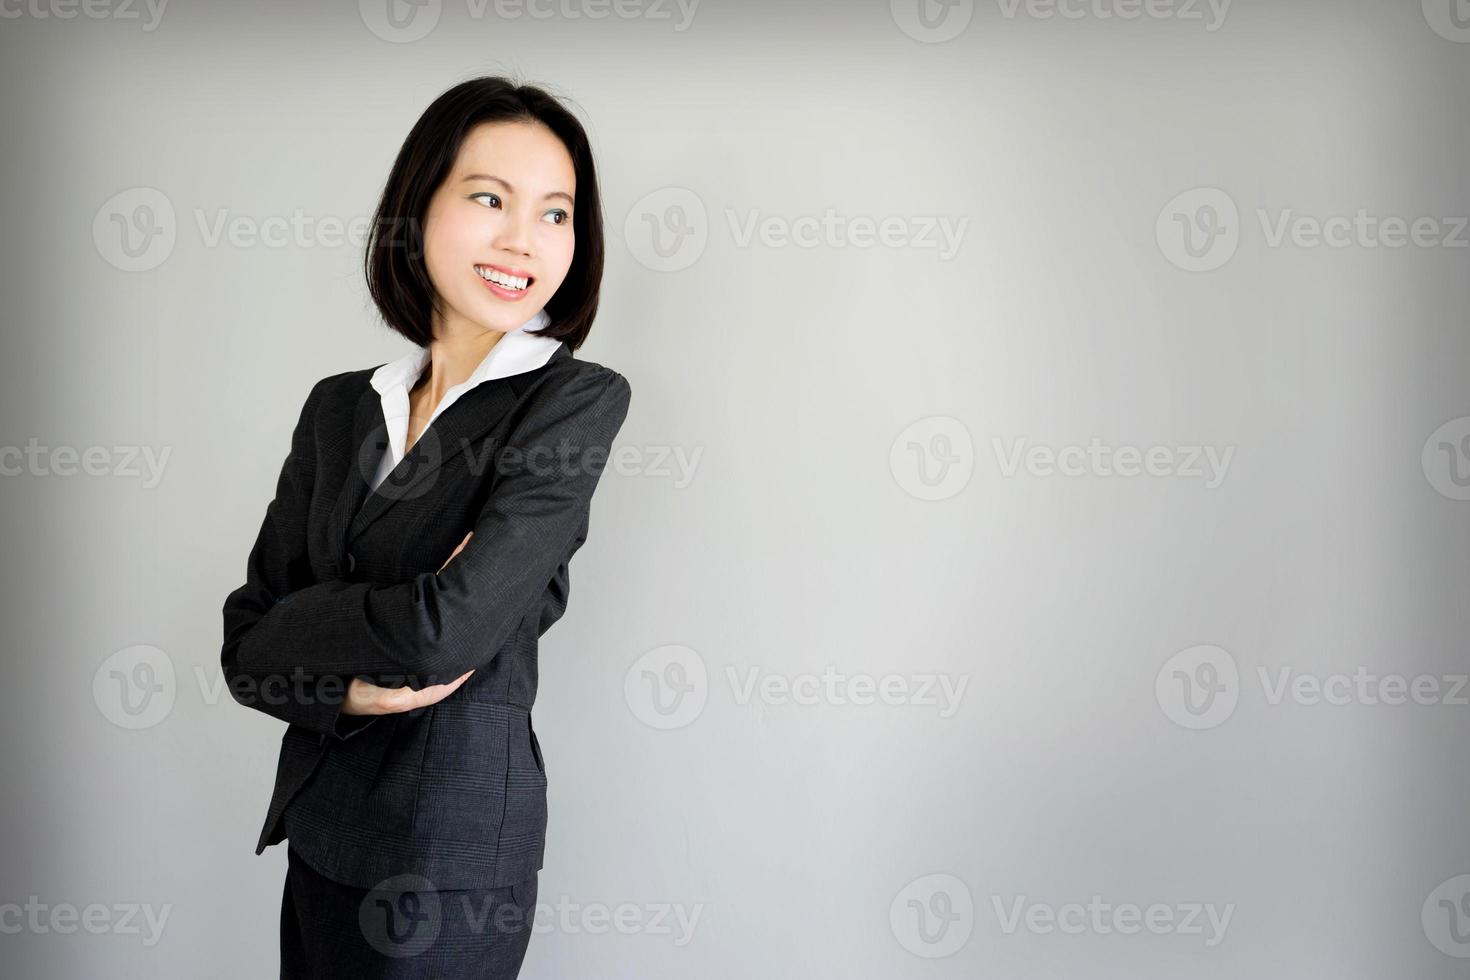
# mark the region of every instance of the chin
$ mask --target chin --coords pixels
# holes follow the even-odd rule
[[[516,311],[508,312],[497,310],[483,316],[475,317],[476,322],[486,329],[502,333],[508,333],[514,331],[530,318],[533,314],[521,316]]]

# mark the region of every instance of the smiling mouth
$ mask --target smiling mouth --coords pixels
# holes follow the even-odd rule
[[[485,282],[495,285],[508,292],[515,293],[524,292],[535,280],[533,276],[521,277],[510,275],[495,268],[476,264],[475,271]]]

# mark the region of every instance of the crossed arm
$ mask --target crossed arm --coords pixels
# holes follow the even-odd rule
[[[313,583],[306,552],[307,517],[315,474],[315,410],[328,378],[314,386],[302,411],[270,505],[247,564],[247,581],[226,598],[221,662],[233,696],[243,704],[315,732],[346,739],[378,717],[343,713],[344,694],[352,677],[399,678],[411,686],[449,682],[490,661],[549,584],[582,521],[630,402],[630,387],[621,374],[605,369],[574,373],[552,390],[542,391],[498,459],[498,480],[460,551],[438,572],[422,572],[403,584],[385,585],[337,579]]]

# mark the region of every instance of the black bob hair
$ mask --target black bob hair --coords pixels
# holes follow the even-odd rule
[[[574,166],[577,199],[572,218],[576,248],[566,278],[544,308],[550,323],[532,334],[562,340],[574,351],[585,341],[597,311],[605,254],[601,199],[589,141],[580,122],[560,101],[542,89],[495,75],[466,80],[445,91],[425,110],[404,141],[387,180],[365,242],[364,267],[369,293],[387,325],[421,348],[431,343],[434,306],[440,302],[425,266],[422,227],[429,200],[450,173],[466,135],[477,125],[488,122],[517,121],[540,123],[550,129],[566,147]]]

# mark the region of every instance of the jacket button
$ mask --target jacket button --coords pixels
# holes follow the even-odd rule
[[[349,573],[353,572],[355,569],[355,558],[353,554],[349,552],[346,556],[346,566]]]

